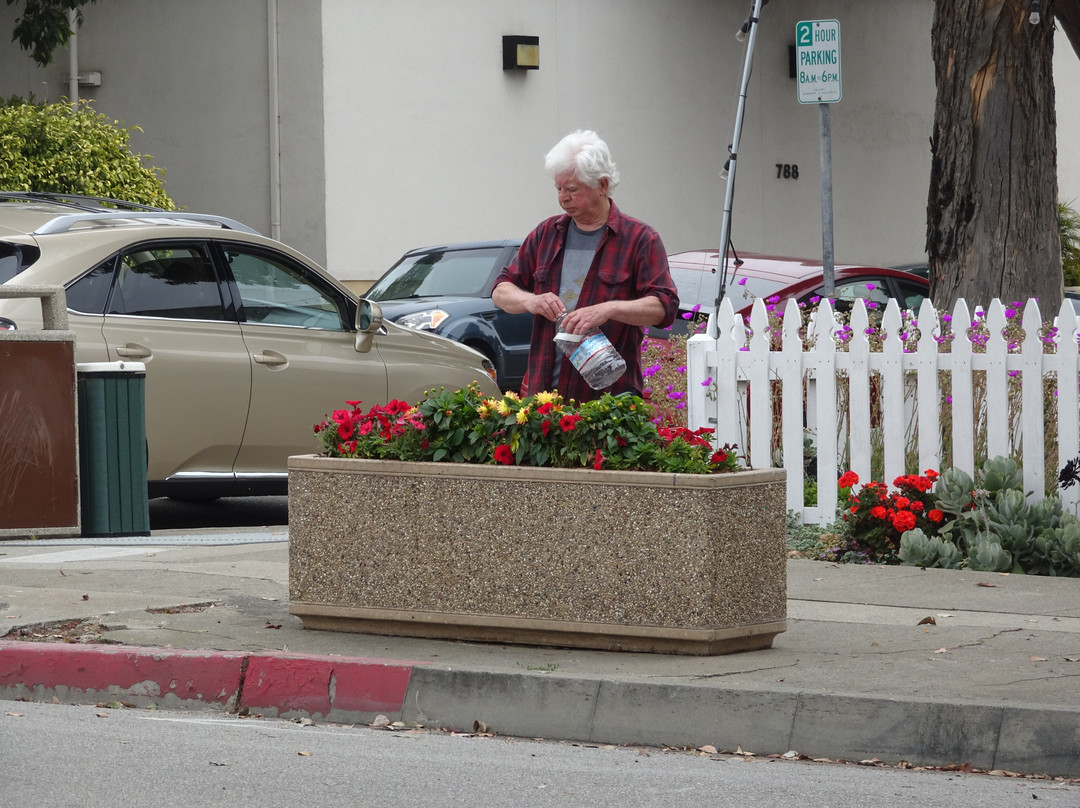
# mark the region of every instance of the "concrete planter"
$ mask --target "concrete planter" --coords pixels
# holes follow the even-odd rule
[[[600,471],[345,459],[303,456],[289,458],[290,609],[308,628],[463,640],[689,654],[720,654],[771,647],[774,636],[786,629],[785,478],[783,470],[758,470],[719,475],[675,475],[650,472]]]

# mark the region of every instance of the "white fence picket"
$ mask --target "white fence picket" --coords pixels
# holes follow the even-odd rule
[[[1041,316],[1035,301],[1026,302],[1022,315],[1023,343],[1010,347],[1004,334],[1010,318],[999,300],[971,319],[966,303],[958,300],[951,314],[939,317],[930,301],[923,301],[914,323],[905,323],[896,301],[890,301],[881,319],[882,345],[876,351],[869,336],[870,318],[862,300],[856,301],[845,326],[840,323],[826,300],[811,320],[807,346],[799,333],[800,313],[794,301],[786,302],[780,339],[769,332],[769,316],[763,301],[755,302],[750,319],[751,337],[726,299],[716,314],[718,339],[694,336],[687,345],[688,418],[690,427],[715,427],[717,444],[737,443],[755,468],[781,463],[788,470],[787,505],[806,521],[824,524],[836,517],[837,477],[842,467],[855,471],[863,481],[870,480],[875,441],[880,448],[886,484],[905,472],[956,466],[975,476],[977,429],[989,456],[1021,453],[1026,491],[1041,498],[1046,486],[1044,436],[1057,432],[1059,466],[1080,455],[1080,320],[1067,300],[1058,313],[1053,352],[1044,351]],[[803,506],[803,438],[809,433],[817,453],[817,506]],[[1056,379],[1057,428],[1048,425],[1044,402],[1044,379],[1050,374]],[[1066,508],[1080,507],[1080,485],[1060,492]],[[772,452],[773,418],[778,418],[783,461]],[[943,455],[942,419],[949,421],[950,455]],[[1020,396],[1010,404],[1010,377],[1021,380]],[[977,351],[968,331],[977,329],[986,348]],[[903,328],[918,328],[918,336],[903,333]]]

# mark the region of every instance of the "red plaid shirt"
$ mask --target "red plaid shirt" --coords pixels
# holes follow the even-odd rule
[[[608,221],[582,288],[577,305],[583,307],[607,300],[633,300],[652,295],[664,305],[665,315],[661,327],[671,326],[677,313],[679,301],[670,273],[665,249],[657,232],[645,223],[621,213],[612,200]],[[559,295],[563,254],[570,217],[563,214],[544,220],[524,241],[515,260],[499,274],[494,283],[510,282],[534,294],[549,292]],[[551,388],[556,358],[560,360],[560,391],[565,398],[580,402],[597,398],[603,391],[594,391],[554,345],[555,324],[543,317],[534,315],[528,364],[521,391],[523,397]],[[627,372],[608,390],[613,393],[630,392],[641,395],[644,387],[640,359],[643,328],[610,320],[601,328],[627,363]]]

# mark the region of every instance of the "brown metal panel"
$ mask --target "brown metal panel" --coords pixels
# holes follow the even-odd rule
[[[29,534],[36,529],[78,528],[77,440],[75,414],[74,343],[70,341],[36,341],[0,340],[0,531],[24,530]]]

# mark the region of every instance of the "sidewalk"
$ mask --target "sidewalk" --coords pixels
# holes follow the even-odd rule
[[[480,721],[497,734],[609,743],[701,747],[772,755],[793,751],[812,757],[942,766],[969,763],[976,768],[1080,777],[1080,580],[892,567],[862,567],[796,560],[788,561],[788,628],[768,650],[718,657],[690,657],[476,644],[304,630],[288,611],[288,528],[155,531],[143,546],[0,542],[0,636],[62,621],[89,621],[79,630],[92,645],[0,640],[0,698],[207,708],[368,724],[377,717],[469,731]]]

